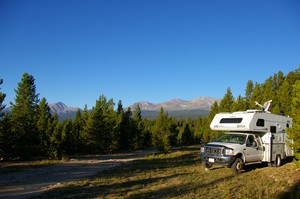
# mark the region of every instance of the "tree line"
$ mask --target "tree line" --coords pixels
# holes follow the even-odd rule
[[[169,116],[167,111],[162,108],[157,116],[153,121],[142,117],[139,105],[134,112],[130,108],[124,109],[121,100],[115,105],[114,99],[107,99],[104,95],[100,95],[92,109],[88,110],[86,105],[83,111],[78,110],[74,119],[70,119],[60,122],[57,114],[51,115],[47,100],[44,98],[40,99],[36,91],[35,79],[31,74],[24,73],[18,85],[14,102],[10,102],[11,112],[3,114],[5,94],[0,91],[0,158],[5,159],[19,158],[24,159],[40,156],[56,159],[60,159],[67,155],[78,154],[96,154],[119,150],[131,150],[155,147],[163,152],[167,152],[171,146],[199,144],[206,143],[219,136],[223,132],[212,131],[209,126],[215,114],[222,112],[231,112],[257,108],[255,101],[262,103],[268,100],[272,99],[271,113],[293,116],[293,129],[289,130],[289,136],[295,140],[293,146],[297,152],[300,148],[299,140],[300,108],[300,66],[297,70],[289,72],[286,76],[280,71],[267,79],[262,83],[253,83],[252,79],[247,82],[244,96],[233,97],[230,86],[219,103],[215,102],[212,106],[208,116],[195,119],[178,119]],[[4,84],[2,78],[0,84]]]

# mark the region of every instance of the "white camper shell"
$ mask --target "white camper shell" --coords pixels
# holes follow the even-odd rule
[[[284,116],[269,113],[259,110],[249,110],[240,112],[226,113],[222,113],[216,114],[213,120],[210,125],[211,130],[226,131],[240,131],[238,132],[244,131],[248,132],[269,133],[267,132],[276,133],[284,133],[286,128],[291,127],[292,123],[292,118]]]
[[[211,167],[214,164],[222,164],[232,168],[234,172],[240,172],[244,165],[262,162],[266,162],[273,165],[280,166],[281,160],[295,155],[293,151],[287,144],[287,139],[286,128],[292,127],[292,118],[280,115],[273,114],[267,111],[257,110],[249,110],[245,111],[242,111],[230,113],[222,113],[216,114],[210,125],[210,129],[218,131],[227,131],[224,133],[237,138],[238,135],[243,135],[247,137],[247,141],[251,136],[255,142],[255,146],[248,146],[246,142],[238,144],[233,144],[229,141],[221,141],[217,140],[201,147],[200,155],[202,160],[203,165],[207,168]]]

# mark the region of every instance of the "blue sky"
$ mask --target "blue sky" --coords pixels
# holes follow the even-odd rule
[[[125,107],[139,101],[158,103],[177,98],[188,100],[202,96],[223,97],[229,86],[235,98],[239,95],[244,96],[247,80],[261,83],[276,72],[281,71],[286,74],[297,69],[300,64],[300,2],[296,0],[263,0],[187,0],[35,0],[0,0],[0,78],[4,80],[0,90],[7,94],[5,103],[14,102],[16,87],[25,71],[35,77],[35,82],[40,98],[45,97],[49,103],[61,101],[70,106],[83,108],[86,103],[91,108],[102,93],[116,102],[120,99]]]

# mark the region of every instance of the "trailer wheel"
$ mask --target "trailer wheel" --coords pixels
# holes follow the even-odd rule
[[[240,158],[236,158],[236,159],[232,165],[231,168],[234,173],[241,173],[243,170],[244,164],[242,159]]]
[[[211,168],[213,165],[213,164],[203,161],[202,163],[203,167],[207,168]]]
[[[279,155],[277,155],[274,163],[275,167],[280,167],[281,165],[281,156]]]

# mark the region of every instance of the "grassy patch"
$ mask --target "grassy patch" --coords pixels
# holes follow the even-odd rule
[[[256,169],[251,168],[247,171],[239,175],[233,174],[230,169],[221,167],[214,166],[211,170],[205,170],[201,165],[198,155],[198,149],[174,151],[168,154],[153,155],[100,173],[93,177],[58,185],[40,197],[53,198],[60,198],[64,197],[77,198],[299,198],[300,173],[296,169],[293,163],[288,163],[279,168],[269,167],[264,167]]]

